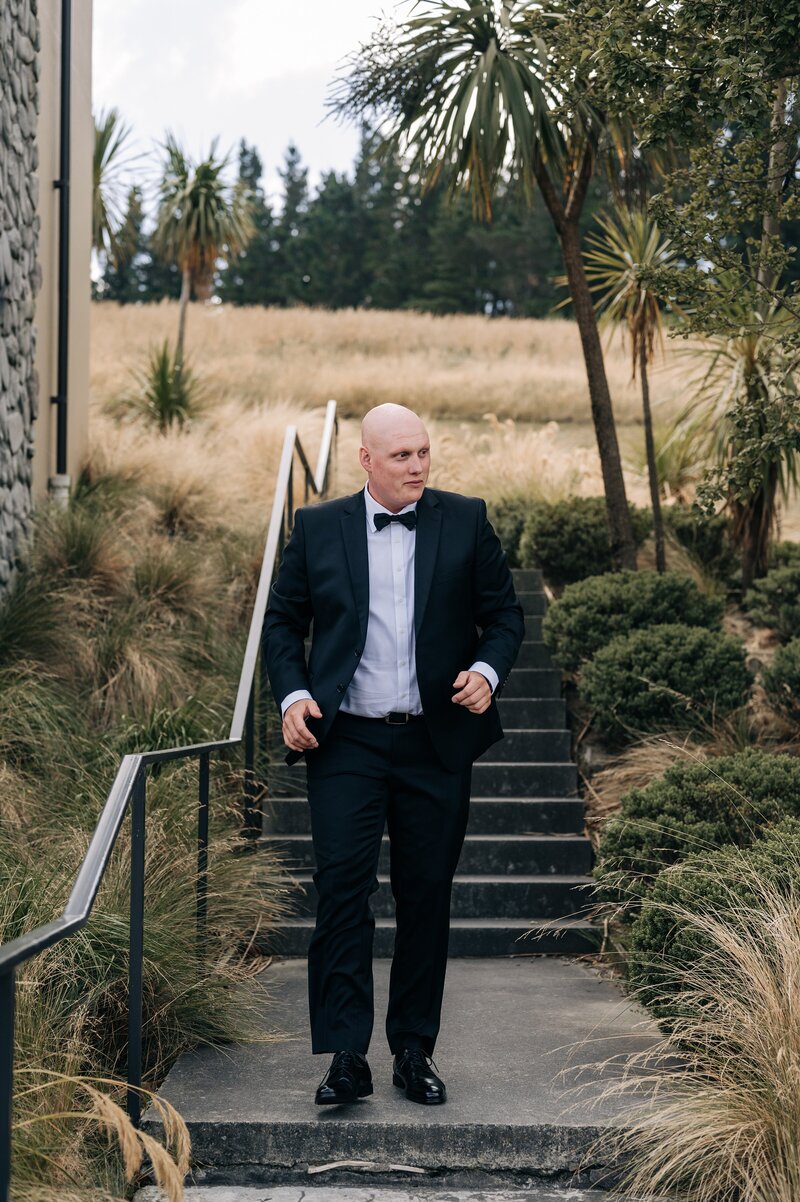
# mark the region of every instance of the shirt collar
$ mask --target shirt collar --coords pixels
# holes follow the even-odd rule
[[[376,533],[376,529],[374,518],[376,513],[391,513],[393,512],[381,505],[374,499],[369,491],[367,481],[364,486],[364,492],[365,502],[371,530]],[[415,510],[418,502],[415,500],[402,508],[399,512],[402,513]]]

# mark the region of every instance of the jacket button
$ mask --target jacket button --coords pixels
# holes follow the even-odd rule
[[[339,693],[343,693],[345,690],[346,686],[340,683],[341,684],[337,684],[336,688]]]
[[[354,652],[355,656],[358,657],[362,654],[362,649],[360,648],[356,648]]]

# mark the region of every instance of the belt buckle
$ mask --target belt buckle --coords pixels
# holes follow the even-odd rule
[[[384,720],[387,724],[394,725],[400,725],[407,724],[409,720],[409,714],[398,711],[392,711],[385,716]],[[393,720],[395,715],[401,716],[403,720],[399,721]]]

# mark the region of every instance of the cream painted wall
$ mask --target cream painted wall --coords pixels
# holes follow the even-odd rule
[[[92,176],[94,132],[92,112],[92,0],[72,0],[71,160],[70,275],[68,381],[68,470],[74,482],[88,444],[90,283]],[[33,462],[33,490],[35,500],[46,494],[49,477],[55,472],[55,409],[50,400],[57,387],[58,249],[58,190],[52,185],[59,173],[59,130],[61,22],[61,0],[38,0],[41,39],[39,91],[40,99],[38,138],[39,164],[39,262],[42,273],[42,285],[37,298],[36,325],[38,330],[36,361],[39,378],[39,415],[35,425],[35,452]]]

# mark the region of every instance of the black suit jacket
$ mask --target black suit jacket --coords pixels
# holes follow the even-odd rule
[[[496,702],[517,655],[524,633],[524,620],[505,554],[488,519],[484,500],[426,487],[417,502],[414,601],[417,679],[426,723],[443,765],[452,772],[465,768],[503,735]],[[299,509],[271,591],[265,622],[267,672],[277,704],[296,689],[309,689],[324,717],[308,720],[308,727],[322,745],[364,649],[368,620],[369,574],[364,490],[352,495]],[[480,658],[495,668],[500,682],[488,709],[478,716],[452,701],[456,675]],[[304,642],[313,621],[310,657],[306,665]],[[290,750],[284,759],[290,765],[307,753]]]

